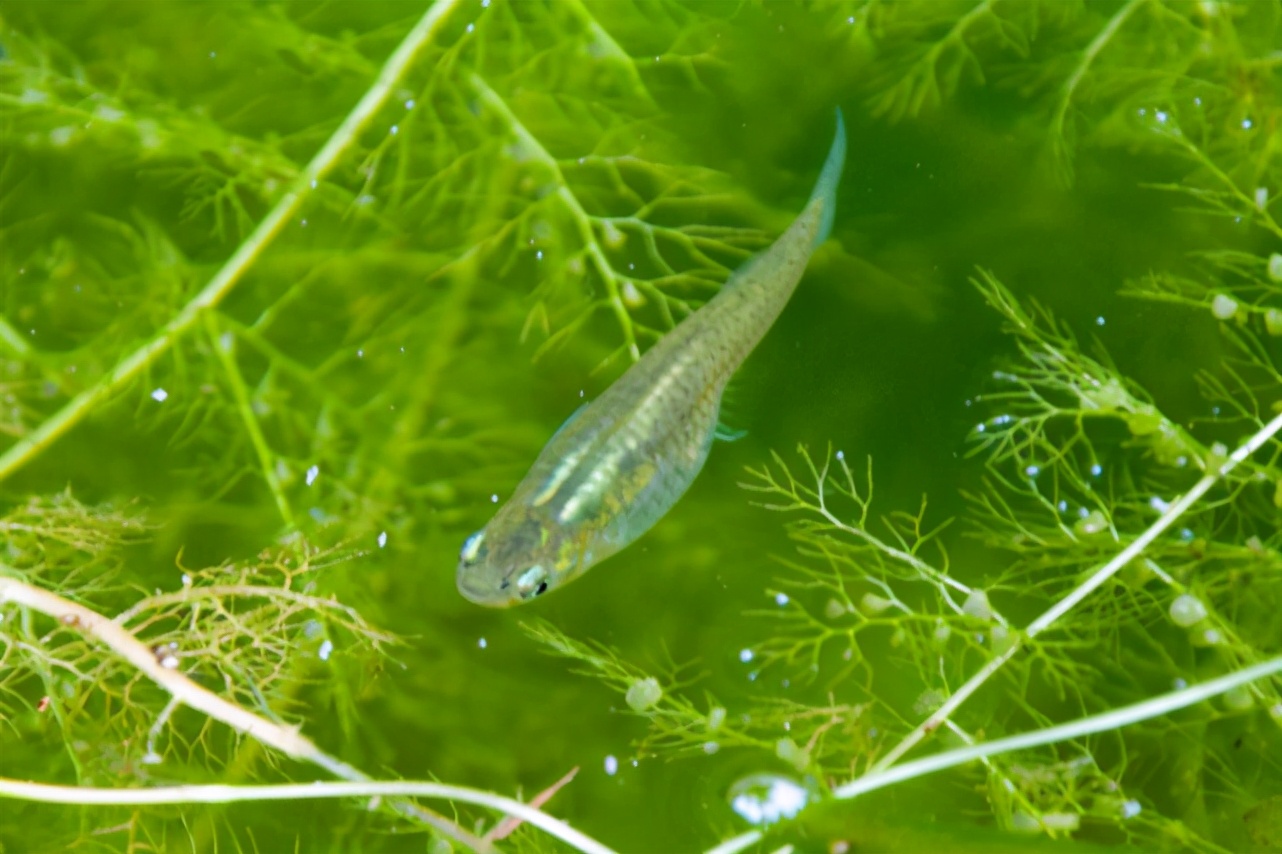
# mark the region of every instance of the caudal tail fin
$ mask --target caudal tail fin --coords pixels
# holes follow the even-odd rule
[[[846,133],[842,111],[837,107],[836,114],[836,132],[830,150],[809,201],[822,200],[822,206],[820,222],[814,243],[815,248],[828,239],[835,217],[837,188],[840,180],[846,156]]]

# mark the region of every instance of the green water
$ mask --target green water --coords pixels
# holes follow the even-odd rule
[[[114,586],[84,597],[112,615],[148,591],[179,589],[183,570],[246,561],[297,536],[347,555],[308,579],[405,641],[382,660],[336,650],[324,663],[305,632],[288,637],[306,681],[266,700],[328,751],[378,778],[433,779],[529,798],[576,765],[582,770],[547,808],[603,842],[625,851],[698,850],[750,828],[726,803],[732,783],[751,772],[799,773],[762,748],[636,756],[648,725],[613,691],[531,640],[520,623],[537,618],[656,674],[689,661],[698,680],[681,691],[703,710],[711,693],[733,718],[772,702],[868,704],[859,737],[827,748],[823,777],[837,784],[921,720],[917,698],[978,668],[912,661],[885,632],[864,638],[862,670],[841,677],[840,646],[825,651],[819,675],[744,661],[779,625],[761,615],[799,555],[782,514],[760,508],[738,484],[775,449],[794,465],[797,443],[875,466],[875,519],[928,501],[927,528],[970,512],[961,492],[984,493],[987,468],[967,436],[1000,411],[981,400],[1018,352],[970,280],[983,267],[1025,301],[1045,304],[1091,353],[1097,338],[1117,368],[1204,444],[1242,442],[1279,400],[1279,346],[1256,315],[1228,327],[1259,343],[1246,360],[1257,420],[1204,399],[1195,377],[1238,353],[1209,309],[1118,296],[1125,284],[1155,271],[1193,278],[1264,308],[1282,306],[1282,286],[1264,275],[1263,259],[1280,250],[1282,7],[1277,4],[1070,4],[740,5],[492,3],[453,10],[363,133],[210,315],[181,329],[145,369],[84,411],[67,433],[0,474],[6,509],[67,490],[81,503],[131,508],[155,527],[112,559]],[[5,448],[56,415],[172,320],[237,249],[365,92],[423,10],[412,3],[12,3],[0,23],[0,216]],[[801,208],[828,144],[834,105],[845,111],[851,140],[835,226],[788,308],[730,387],[724,420],[747,438],[718,445],[686,498],[639,543],[550,597],[511,612],[479,609],[457,595],[453,572],[462,540],[486,521],[563,419],[622,372],[623,329],[608,309],[594,313],[555,349],[538,349],[606,290],[580,253],[583,233],[555,188],[562,185],[589,215],[625,215],[666,189],[692,199],[646,214],[657,226],[741,226],[760,247]],[[1145,811],[1133,831],[1113,816],[1082,819],[1082,842],[1186,850],[1269,850],[1241,816],[1282,787],[1282,736],[1261,703],[1251,711],[1215,709],[1091,743],[1098,762]],[[1082,695],[1057,696],[1034,663],[979,695],[957,720],[981,740],[1122,705],[1233,668],[1166,622],[1167,590],[1147,587],[1137,611],[1100,605],[1068,629],[1066,659],[1088,663],[1094,681]],[[32,710],[50,684],[15,676],[0,712],[0,776],[89,785],[310,780],[324,775],[284,760],[279,769],[229,742],[222,727],[156,766],[138,766],[139,745],[164,700],[132,726],[56,725]],[[844,838],[860,850],[984,849],[1013,840],[974,766],[903,784],[876,801],[836,804],[779,830],[780,839],[817,852]],[[163,850],[437,850],[390,817],[343,801],[142,811],[135,834]],[[1187,521],[1222,561],[1179,577],[1207,588],[1255,661],[1280,654],[1278,512],[1262,486],[1246,508]],[[991,593],[1013,625],[1024,625],[1055,600],[1040,589],[1111,555],[1117,547],[1010,576],[1012,558],[959,521],[944,532],[952,576]],[[130,812],[4,803],[0,810],[3,850],[127,849]],[[1151,453],[1116,422],[1091,436],[1117,506],[1140,507],[1197,479],[1154,470]],[[938,43],[941,98],[899,116],[876,105]],[[1176,116],[1238,194],[1153,127],[1157,112]],[[477,78],[562,167],[554,180],[477,88]],[[1234,250],[1261,261],[1238,279],[1190,254]],[[1206,201],[1149,186],[1179,184],[1224,194],[1227,215],[1208,215]],[[703,284],[675,283],[667,293],[700,303],[717,281],[706,269]],[[627,188],[590,158],[628,154]],[[1056,104],[1079,69],[1063,133],[1053,131]],[[553,843],[522,828],[512,847],[546,851]],[[200,716],[178,711],[175,730],[195,740]],[[633,235],[611,258],[646,265]],[[632,316],[662,330],[653,295]],[[710,253],[730,268],[742,257],[722,247]],[[230,345],[238,382],[217,354]],[[699,266],[677,250],[678,271]]]

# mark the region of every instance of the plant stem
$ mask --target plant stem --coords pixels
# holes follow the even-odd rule
[[[593,218],[570,189],[558,162],[551,154],[524,126],[507,105],[478,75],[472,74],[469,81],[484,104],[495,112],[518,139],[525,150],[552,172],[556,185],[556,195],[567,207],[577,225],[585,249],[602,279],[607,293],[607,303],[619,323],[629,355],[634,362],[640,358],[633,321],[623,300],[618,278],[593,230]]]
[[[0,604],[11,602],[55,619],[68,628],[78,630],[102,643],[169,694],[174,701],[189,707],[297,760],[308,762],[348,781],[363,782],[369,778],[358,769],[323,751],[295,727],[283,726],[255,714],[201,686],[179,671],[162,663],[163,658],[122,625],[82,605],[3,573],[7,568],[0,564]],[[489,851],[491,846],[448,819],[411,803],[398,802],[391,805],[400,812],[430,825],[443,834],[476,850]]]
[[[300,784],[250,785],[185,785],[143,788],[101,788],[51,785],[0,778],[0,796],[37,802],[101,806],[118,805],[204,804],[354,797],[371,798],[394,796],[431,798],[475,804],[499,811],[537,827],[585,854],[614,854],[613,850],[561,821],[527,804],[485,791],[439,783],[410,781],[320,782]]]
[[[884,787],[971,762],[1010,752],[1062,742],[1120,728],[1167,714],[1226,693],[1235,688],[1269,676],[1282,674],[1282,656],[1266,661],[1194,686],[1185,688],[1127,706],[1051,727],[996,740],[966,746],[909,762],[891,769],[871,772],[834,790],[832,795],[838,799],[850,799]],[[705,854],[734,854],[761,840],[762,832],[753,830],[724,841]],[[3,781],[0,781],[0,794],[4,794]]]
[[[891,769],[867,774],[834,790],[833,795],[839,799],[847,799],[893,784],[977,760],[1015,751],[1057,743],[1117,729],[1167,714],[1223,694],[1235,688],[1266,677],[1282,673],[1282,657],[1275,657],[1266,661],[1202,683],[1138,702],[1134,704],[1043,729],[982,743],[966,746],[909,762]]]
[[[212,314],[206,313],[204,317],[210,345],[226,375],[235,403],[258,459],[264,480],[272,494],[286,528],[291,531],[297,527],[290,503],[277,472],[277,458],[269,446],[252,404],[248,390],[238,368],[232,348],[234,340],[230,333],[226,333],[226,345],[217,320]]]
[[[0,455],[0,483],[31,460],[89,414],[99,404],[117,392],[167,350],[196,323],[204,311],[217,305],[231,290],[303,204],[314,187],[335,166],[390,95],[423,46],[435,34],[458,0],[440,0],[432,4],[387,60],[373,84],[324,145],[290,185],[274,207],[206,285],[148,342],[122,359],[92,385]]]
[[[930,716],[876,763],[872,767],[871,774],[883,772],[946,720],[993,675],[1031,640],[1051,626],[1136,557],[1209,491],[1211,487],[1256,451],[1282,428],[1282,414],[1279,414],[1233,452],[1222,465],[1209,471],[1184,495],[1172,502],[1153,524],[1112,559],[1099,568],[1067,595],[1033,621],[1010,647],[990,660]]]

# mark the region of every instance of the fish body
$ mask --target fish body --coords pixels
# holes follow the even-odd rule
[[[529,600],[569,581],[636,540],[670,510],[704,466],[717,426],[722,395],[731,376],[774,323],[802,276],[814,249],[829,236],[846,146],[844,123],[838,110],[836,136],[811,198],[789,228],[768,248],[736,271],[715,297],[665,335],[599,397],[576,412],[549,441],[515,491],[487,525],[467,540],[460,555],[456,581],[463,596],[479,604],[501,608]]]

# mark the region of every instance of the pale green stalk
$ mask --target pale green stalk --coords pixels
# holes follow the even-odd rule
[[[983,668],[949,697],[946,702],[876,763],[872,767],[871,773],[883,772],[928,735],[933,732],[1031,640],[1047,629],[1139,555],[1198,501],[1223,477],[1228,474],[1282,429],[1282,414],[1279,414],[1233,452],[1218,468],[1209,470],[1189,491],[1171,503],[1164,513],[1145,531],[1112,559],[1099,568],[1068,594],[1031,623],[1007,649],[987,662]]]
[[[850,799],[884,787],[979,760],[985,760],[1001,754],[1058,743],[1110,731],[1164,715],[1208,700],[1254,681],[1282,673],[1282,656],[1266,661],[1194,686],[1184,688],[1128,706],[1058,725],[1009,737],[963,747],[909,762],[887,770],[871,772],[834,790],[832,795],[838,799]],[[754,830],[725,841],[709,850],[705,854],[734,854],[761,840],[762,833]]]
[[[613,850],[563,822],[527,804],[485,791],[440,783],[408,781],[324,782],[266,785],[199,785],[122,789],[51,785],[0,778],[0,796],[37,802],[94,806],[136,806],[178,804],[204,804],[342,798],[417,797],[475,804],[510,815],[542,830],[584,854],[614,854]]]
[[[519,141],[525,153],[544,165],[554,176],[556,186],[555,195],[566,205],[578,227],[580,238],[590,259],[604,282],[609,307],[619,323],[630,358],[635,362],[641,357],[636,339],[632,319],[623,300],[618,278],[593,230],[593,219],[570,189],[557,161],[537,139],[528,131],[503,100],[478,75],[472,74],[469,80],[484,105],[494,111]]]
[[[968,763],[1006,753],[1068,741],[1104,732],[1116,731],[1126,726],[1155,718],[1224,694],[1233,689],[1273,675],[1282,674],[1282,657],[1277,657],[1203,683],[1181,689],[1127,706],[1043,729],[963,747],[915,760],[884,771],[872,772],[835,789],[832,795],[839,799],[848,799],[890,785]]]
[[[216,318],[207,312],[204,317],[211,347],[224,370],[236,404],[236,408],[241,417],[257,457],[266,483],[274,498],[283,521],[288,529],[296,528],[293,512],[277,472],[276,457],[268,445],[252,405],[248,391],[238,368],[231,346],[233,340],[228,332],[225,341]]]
[[[362,782],[369,779],[362,771],[324,751],[302,734],[298,727],[279,724],[253,713],[200,685],[177,669],[166,665],[153,649],[139,639],[119,621],[111,620],[91,609],[15,577],[0,574],[0,605],[12,603],[55,619],[64,626],[97,640],[170,695],[172,702],[189,707],[295,759],[313,764],[347,781]],[[448,819],[411,803],[396,801],[391,806],[403,814],[430,825],[443,834],[476,850],[490,850],[491,846]],[[0,564],[0,573],[8,569]]]
[[[196,323],[204,311],[218,305],[305,202],[315,185],[336,165],[391,94],[397,83],[458,1],[440,0],[432,4],[387,60],[373,84],[317,154],[297,176],[273,208],[201,291],[194,296],[151,340],[121,360],[92,385],[0,455],[0,482],[15,472],[88,415],[99,404],[117,392],[161,355]]]

